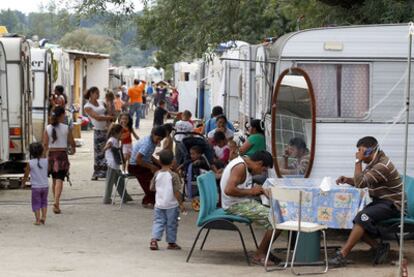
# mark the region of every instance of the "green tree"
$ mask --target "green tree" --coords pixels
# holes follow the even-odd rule
[[[10,33],[25,33],[27,28],[26,23],[26,16],[22,13],[18,11],[8,9],[6,10],[1,10],[0,13],[0,25],[6,26],[6,27]]]
[[[60,45],[66,48],[75,49],[86,51],[104,53],[111,54],[117,47],[118,42],[114,39],[108,36],[94,34],[87,29],[81,28],[72,32],[65,34],[60,41]]]

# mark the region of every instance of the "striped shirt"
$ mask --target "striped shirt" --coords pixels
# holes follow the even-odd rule
[[[385,155],[383,151],[379,151],[373,161],[359,174],[354,176],[354,183],[356,188],[368,188],[369,194],[372,198],[385,199],[393,202],[399,211],[401,207],[402,189],[402,180],[396,168],[389,158]]]

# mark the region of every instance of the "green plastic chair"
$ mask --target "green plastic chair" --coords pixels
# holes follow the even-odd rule
[[[408,233],[414,232],[414,178],[410,176],[406,176],[405,194],[406,198],[405,197],[407,204],[406,209],[407,213],[404,219],[404,232],[410,232]],[[398,244],[400,242],[399,238],[400,226],[400,217],[390,218],[379,223],[381,228],[381,239],[384,239],[385,234],[392,233]]]
[[[217,191],[216,179],[213,172],[209,172],[197,177],[197,182],[200,200],[200,209],[197,221],[197,226],[200,227],[194,242],[187,258],[186,262],[189,262],[190,259],[197,242],[203,230],[207,228],[207,232],[199,250],[203,250],[205,243],[211,229],[216,230],[221,230],[234,231],[238,232],[240,237],[247,263],[250,265],[250,261],[247,252],[242,234],[235,223],[242,223],[249,226],[256,248],[258,247],[255,235],[249,219],[240,216],[227,214],[223,209],[217,207],[218,194]]]

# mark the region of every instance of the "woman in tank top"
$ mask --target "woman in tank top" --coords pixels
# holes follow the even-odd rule
[[[68,150],[72,154],[74,154],[76,150],[76,146],[71,132],[68,125],[64,124],[65,118],[65,111],[64,107],[58,106],[52,111],[51,122],[46,128],[44,135],[44,141],[43,141],[45,152],[48,152],[49,168],[49,174],[52,175],[53,181],[52,189],[54,196],[54,206],[53,210],[55,214],[60,214],[60,197],[62,192],[64,179],[68,175],[69,169]],[[68,144],[72,148],[68,149]]]
[[[113,116],[106,115],[106,109],[103,103],[99,98],[100,93],[98,87],[92,87],[87,90],[85,95],[85,99],[89,102],[84,106],[84,110],[89,117],[94,127],[94,171],[92,176],[92,180],[98,180],[98,178],[105,178],[106,176],[107,167],[105,157],[104,150],[103,150],[106,143],[107,129],[109,121],[110,122],[114,119]]]

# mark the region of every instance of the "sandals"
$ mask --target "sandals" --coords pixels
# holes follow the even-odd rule
[[[252,264],[263,266],[265,265],[265,259],[267,258],[263,257],[259,258],[253,257],[251,259]],[[267,266],[275,266],[278,264],[274,263],[269,257],[268,263],[267,261]]]
[[[153,250],[159,250],[158,244],[156,239],[152,239],[150,242],[150,249]],[[175,243],[168,243],[168,245],[167,249],[170,250],[181,250],[181,247]]]
[[[169,243],[167,249],[172,250],[181,250],[181,247],[175,243]]]
[[[45,219],[40,219],[40,221],[39,222],[43,225],[45,225]]]
[[[61,212],[60,208],[55,204],[53,204],[53,212],[56,214],[60,214]]]
[[[150,249],[153,250],[159,250],[158,244],[156,240],[154,239],[152,239],[150,243]]]

